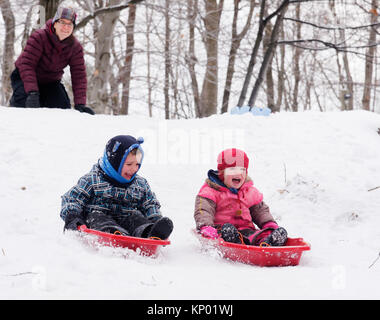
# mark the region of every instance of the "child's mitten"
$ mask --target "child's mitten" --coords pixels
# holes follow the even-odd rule
[[[80,225],[85,225],[85,222],[81,215],[74,213],[69,212],[66,216],[65,219],[64,231],[67,230],[77,230]]]
[[[205,237],[209,238],[214,239],[218,238],[218,234],[217,230],[213,227],[209,226],[204,226],[200,228],[200,233]]]
[[[278,224],[276,222],[270,221],[268,222],[267,222],[263,225],[261,229],[272,228],[272,229],[276,229],[278,228]]]

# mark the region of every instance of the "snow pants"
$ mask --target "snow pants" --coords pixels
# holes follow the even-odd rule
[[[142,213],[137,210],[128,215],[124,215],[112,216],[103,212],[95,210],[87,214],[86,224],[88,228],[111,233],[119,232],[123,235],[129,235],[135,237],[147,238],[151,236],[160,237],[158,238],[164,239],[168,238],[173,229],[173,225],[170,219],[165,217],[160,217],[156,220],[152,221],[145,217]]]
[[[40,97],[40,107],[45,108],[55,108],[70,109],[71,107],[70,100],[68,95],[63,84],[59,81],[49,83],[45,84],[38,84]],[[25,107],[26,97],[27,99],[27,94],[24,89],[24,84],[20,76],[18,69],[16,68],[11,75],[11,83],[13,91],[13,94],[10,100],[10,107]]]

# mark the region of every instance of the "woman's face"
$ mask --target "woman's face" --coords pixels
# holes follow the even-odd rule
[[[67,19],[59,19],[54,25],[56,34],[60,41],[61,41],[67,38],[72,34],[74,26],[72,21]]]

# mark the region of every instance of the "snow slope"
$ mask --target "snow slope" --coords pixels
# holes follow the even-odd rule
[[[81,114],[73,110],[19,109],[0,107],[0,194],[1,212],[0,235],[0,299],[375,299],[380,299],[380,261],[371,266],[380,252],[380,189],[368,190],[380,185],[380,137],[377,133],[380,123],[380,115],[362,111],[321,113],[281,113],[266,117],[219,115],[204,119],[163,121],[137,116],[110,116]],[[63,221],[59,218],[60,198],[99,158],[108,139],[117,134],[130,134],[144,137],[145,158],[140,174],[147,178],[161,203],[163,214],[172,218],[175,225],[170,246],[163,248],[156,259],[142,257],[125,249],[100,248],[96,250],[87,246],[72,232],[62,233]],[[202,252],[198,241],[190,232],[194,225],[192,214],[195,195],[204,181],[208,168],[216,168],[216,156],[223,147],[243,147],[251,159],[249,173],[278,221],[292,237],[302,237],[311,244],[311,250],[304,253],[298,267],[262,268],[222,260],[214,251]]]

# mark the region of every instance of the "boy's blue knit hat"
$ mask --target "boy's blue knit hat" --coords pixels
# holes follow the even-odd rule
[[[125,161],[129,153],[134,149],[138,149],[142,155],[139,167],[140,169],[144,154],[143,150],[140,145],[145,141],[142,137],[137,138],[137,139],[129,135],[118,135],[109,140],[106,146],[103,157],[101,158],[99,163],[104,172],[110,177],[114,179],[120,183],[127,183],[131,182],[134,178],[137,172],[128,180],[121,176],[121,172]]]

